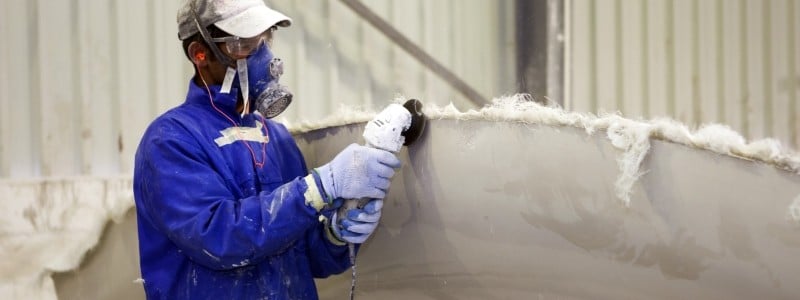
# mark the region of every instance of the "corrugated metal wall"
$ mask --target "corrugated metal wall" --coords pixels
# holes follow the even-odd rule
[[[179,102],[186,89],[189,67],[181,57],[182,53],[176,41],[175,21],[176,1],[99,1],[91,0],[49,1],[3,0],[0,38],[4,41],[0,56],[0,67],[3,71],[0,104],[0,148],[0,176],[14,178],[117,174],[131,171],[132,157],[140,137],[148,122],[158,113]]]
[[[286,83],[297,92],[299,100],[288,113],[292,118],[320,118],[340,104],[361,105],[377,104],[383,106],[398,93],[431,103],[446,104],[452,101],[460,108],[470,108],[471,104],[443,81],[420,64],[377,30],[362,20],[339,1],[317,0],[298,1],[288,0],[269,1],[277,9],[293,17],[297,27],[278,31],[281,40],[276,41],[275,48],[286,61],[299,66],[286,74]],[[514,91],[513,1],[453,0],[434,1],[414,0],[361,1],[486,97]]]
[[[2,0],[0,6],[0,71],[0,178],[26,178],[131,174],[132,159],[140,137],[150,120],[165,110],[182,102],[192,68],[183,54],[176,36],[175,15],[180,1],[142,0]],[[465,99],[338,1],[318,0],[278,0],[266,2],[294,18],[294,26],[278,31],[274,52],[285,60],[287,69],[283,80],[296,94],[295,102],[283,117],[290,119],[311,119],[323,117],[340,104],[382,107],[399,94],[443,105],[452,101],[462,109],[471,108]],[[487,97],[514,92],[513,1],[449,0],[382,0],[364,1],[367,5]]]
[[[800,148],[800,108],[797,103],[800,90],[800,0],[568,0],[569,63],[570,73],[567,78],[567,107],[580,111],[620,111],[628,117],[648,117],[669,116],[691,124],[714,122],[727,124],[750,138],[775,137],[796,149]]]
[[[133,154],[141,134],[151,118],[182,101],[191,69],[175,37],[175,13],[180,1],[66,0],[0,0],[0,37],[4,41],[0,53],[0,178],[21,178],[130,173]],[[800,149],[800,108],[797,104],[800,80],[800,0],[646,0],[568,0],[566,28],[568,35],[566,107],[581,111],[620,111],[628,117],[670,116],[689,123],[718,122],[727,124],[751,138],[773,136]],[[338,1],[318,0],[273,0],[269,4],[295,18],[295,26],[279,31],[274,50],[288,63],[284,81],[296,94],[296,102],[283,116],[289,120],[321,118],[340,104],[382,106],[398,93],[443,105],[451,101],[463,109],[472,106],[460,95]],[[383,0],[364,3],[487,97],[515,92],[514,1],[450,0]]]

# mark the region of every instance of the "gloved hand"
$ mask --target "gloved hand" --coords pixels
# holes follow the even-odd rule
[[[395,173],[394,169],[400,167],[401,162],[395,155],[387,151],[354,144],[351,144],[336,156],[331,162],[316,169],[322,184],[322,189],[333,199],[341,198],[350,199],[370,198],[383,199],[390,184],[390,179]]]
[[[373,199],[360,209],[358,208],[352,209],[347,212],[347,216],[338,216],[338,212],[333,215],[332,229],[337,238],[343,241],[356,244],[364,243],[375,230],[380,220],[383,203],[383,199]]]

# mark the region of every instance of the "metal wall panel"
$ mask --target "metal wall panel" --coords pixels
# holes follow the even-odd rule
[[[569,0],[569,51],[567,55],[571,69],[566,82],[570,97],[566,102],[571,110],[598,112],[619,112],[633,118],[671,117],[693,125],[712,122],[727,124],[749,138],[773,137],[796,149],[800,147],[800,127],[797,101],[800,90],[800,0],[644,0]]]
[[[39,1],[3,0],[1,37],[5,42],[0,57],[3,77],[0,104],[0,140],[4,148],[0,152],[0,178],[20,178],[86,176],[100,176],[131,172],[132,157],[144,128],[155,115],[180,102],[188,77],[175,36],[175,12],[179,3],[172,1],[97,1],[83,0]]]
[[[424,66],[339,1],[319,0],[274,0],[268,2],[294,19],[295,26],[277,31],[276,53],[284,58],[289,68],[283,80],[296,94],[296,102],[286,111],[286,117],[293,119],[308,119],[321,118],[342,104],[381,107],[398,95],[420,98],[427,103],[445,105],[451,102],[463,110],[475,106]],[[477,0],[461,1],[383,0],[379,1],[362,1],[365,5],[481,93],[486,98],[514,92],[515,86],[513,52],[513,31],[511,27],[513,0],[490,2]]]
[[[192,70],[177,40],[175,16],[181,1],[69,0],[0,0],[0,38],[5,41],[0,53],[0,178],[50,178],[131,174],[133,157],[140,138],[148,123],[159,114],[182,102]],[[453,102],[461,109],[473,108],[472,104],[339,1],[329,0],[274,0],[267,3],[294,18],[294,26],[278,31],[274,52],[285,60],[287,69],[282,81],[295,92],[295,102],[282,117],[287,120],[323,118],[342,104],[378,109],[399,95],[419,98],[427,103],[443,105]],[[514,92],[513,27],[513,1],[456,1],[382,0],[365,2],[369,7],[488,98]]]
[[[0,131],[2,135],[3,155],[2,168],[3,176],[29,176],[34,175],[34,170],[38,170],[38,156],[30,150],[38,146],[38,134],[34,136],[33,132],[38,132],[38,118],[32,116],[33,107],[37,106],[38,98],[37,90],[38,82],[34,72],[35,44],[36,29],[35,24],[36,19],[34,1],[16,0],[2,1],[3,8],[2,12],[2,40],[7,41],[15,41],[2,45],[4,51],[2,77],[3,85],[1,106],[3,109],[0,118],[3,127]]]

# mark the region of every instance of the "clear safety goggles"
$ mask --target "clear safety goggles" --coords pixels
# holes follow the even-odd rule
[[[274,26],[263,33],[257,36],[249,38],[243,38],[236,36],[230,36],[218,38],[211,38],[211,41],[215,43],[222,43],[224,48],[229,54],[235,58],[243,58],[248,56],[259,47],[262,43],[266,43],[268,47],[272,47],[273,31],[276,31]]]

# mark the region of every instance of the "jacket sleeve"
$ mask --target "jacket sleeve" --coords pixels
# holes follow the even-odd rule
[[[189,141],[184,141],[174,137],[168,138],[155,138],[141,147],[137,164],[143,183],[141,187],[144,209],[148,215],[147,219],[163,232],[192,260],[211,269],[223,270],[257,263],[266,257],[281,253],[299,239],[303,238],[310,229],[319,223],[317,211],[306,203],[312,195],[308,192],[308,180],[300,177],[286,183],[270,192],[242,199],[235,199],[221,176],[214,169],[205,153],[199,150],[199,146]]]
[[[347,244],[334,237],[329,224],[330,213],[326,213],[326,216],[320,218],[324,219],[317,225],[317,230],[310,230],[307,240],[309,260],[312,274],[315,278],[322,278],[341,273],[351,266]],[[356,244],[355,249],[357,252],[361,245]]]

